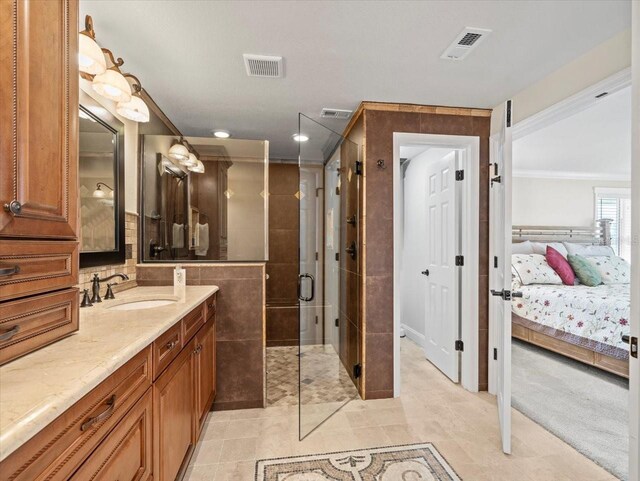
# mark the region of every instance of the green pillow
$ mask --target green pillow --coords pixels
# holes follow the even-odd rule
[[[589,262],[586,258],[579,255],[568,254],[568,261],[574,271],[580,282],[584,285],[592,287],[602,284],[602,277],[593,264]]]

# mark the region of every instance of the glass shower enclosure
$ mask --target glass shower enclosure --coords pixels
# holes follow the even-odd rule
[[[362,370],[360,343],[360,301],[361,279],[359,251],[361,226],[359,195],[361,174],[357,145],[333,131],[304,115],[299,113],[299,134],[309,139],[299,143],[300,186],[298,191],[300,236],[298,289],[299,309],[299,438],[303,439],[352,399],[358,399]]]

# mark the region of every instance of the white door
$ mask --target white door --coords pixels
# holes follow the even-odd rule
[[[459,355],[455,348],[456,341],[459,337],[459,327],[457,293],[457,268],[455,263],[457,242],[456,237],[456,181],[455,176],[457,152],[452,152],[441,159],[430,163],[427,169],[426,180],[426,265],[424,269],[426,291],[425,300],[425,357],[454,382],[459,382]]]
[[[318,241],[319,230],[318,225],[318,201],[316,197],[316,188],[322,185],[318,182],[319,170],[314,168],[300,168],[299,210],[300,220],[300,268],[299,287],[300,309],[300,342],[304,344],[314,344],[322,342],[322,328],[319,309],[321,295],[319,289],[321,285],[320,273],[318,268],[319,262],[316,256],[317,252],[319,256]]]
[[[632,137],[632,225],[633,239],[640,239],[640,4],[632,1]],[[640,361],[636,350],[630,357],[630,452],[629,481],[640,481],[640,468],[639,464],[640,454]],[[631,339],[637,343],[640,336],[640,245],[637,241],[632,244],[632,259],[631,263],[632,271],[631,321],[630,325]]]
[[[492,294],[489,301],[490,317],[490,329],[494,329],[492,351],[490,358],[494,364],[495,384],[503,451],[509,455],[511,451],[511,244],[512,225],[511,216],[512,135],[511,131],[512,103],[509,99],[505,104],[503,112],[495,112],[501,119],[501,132],[497,138],[492,139],[491,153],[490,222],[490,276],[489,283]],[[494,262],[497,257],[497,268]]]

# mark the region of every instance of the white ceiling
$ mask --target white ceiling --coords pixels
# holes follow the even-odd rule
[[[630,180],[631,172],[631,86],[604,97],[591,107],[515,141],[513,145],[513,164],[516,175],[552,177],[612,179]]]
[[[134,72],[170,119],[187,135],[209,135],[212,128],[228,129],[235,138],[269,139],[272,158],[296,158],[298,149],[290,137],[297,129],[298,111],[318,120],[322,107],[355,109],[361,100],[400,102],[490,108],[621,31],[630,27],[630,0],[554,1],[339,1],[252,1],[80,0],[81,17],[92,14],[99,43],[125,59],[124,70]],[[463,62],[441,60],[439,56],[465,26],[493,29],[492,33]],[[282,55],[285,60],[285,77],[281,79],[247,78],[241,54]],[[346,121],[326,120],[326,125],[339,132],[345,127]]]

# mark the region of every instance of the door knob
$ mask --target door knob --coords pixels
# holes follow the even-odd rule
[[[425,271],[421,271],[421,275],[422,274],[426,276],[429,276],[430,273],[428,269],[423,270]]]

